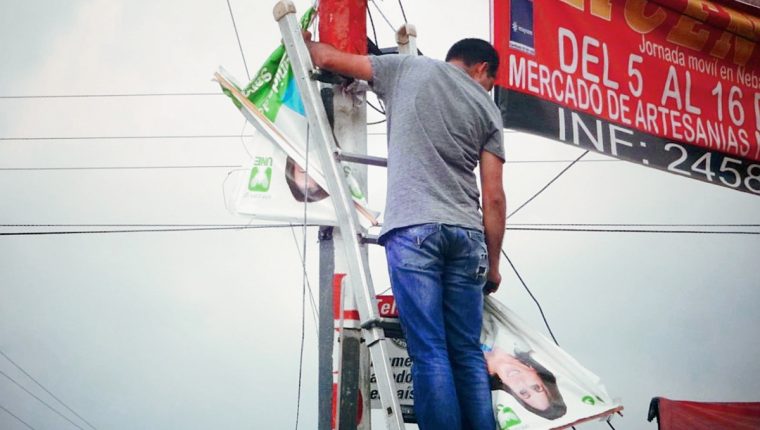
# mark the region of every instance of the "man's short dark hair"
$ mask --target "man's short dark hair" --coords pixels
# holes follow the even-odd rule
[[[499,59],[498,54],[494,47],[488,42],[484,40],[475,38],[466,38],[455,43],[449,50],[446,56],[446,62],[455,59],[460,60],[468,67],[484,62],[488,63],[488,75],[495,78],[499,65]]]

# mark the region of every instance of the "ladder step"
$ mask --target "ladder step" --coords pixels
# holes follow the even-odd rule
[[[361,324],[361,328],[366,329],[371,329],[377,327],[383,329],[384,333],[387,338],[398,339],[403,339],[404,337],[400,324],[399,318],[387,318],[379,317],[379,318],[368,321]]]
[[[343,151],[339,149],[336,153],[336,157],[338,160],[363,164],[383,167],[387,167],[387,159],[382,157],[371,156],[363,154],[354,153]]]
[[[380,236],[367,233],[364,233],[360,234],[360,240],[362,244],[379,244],[379,237]]]

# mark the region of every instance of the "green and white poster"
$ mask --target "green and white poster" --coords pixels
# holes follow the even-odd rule
[[[484,321],[481,342],[491,380],[492,397],[499,430],[557,429],[564,428],[586,421],[605,418],[622,409],[622,405],[610,396],[598,377],[580,364],[572,357],[543,335],[530,327],[508,308],[490,296],[485,299]]]
[[[242,87],[222,68],[213,77],[256,131],[249,149],[252,157],[244,176],[236,171],[231,179],[236,185],[227,200],[228,209],[236,213],[264,220],[292,222],[303,222],[306,213],[307,223],[315,223],[323,225],[335,225],[337,221],[321,167],[314,149],[315,141],[309,141],[309,133],[303,105],[284,46],[280,45],[272,53],[248,85]],[[376,225],[378,212],[368,208],[364,191],[359,187],[349,167],[343,167],[360,223],[366,227]],[[306,29],[311,22],[315,12],[311,9],[301,17],[301,26]]]

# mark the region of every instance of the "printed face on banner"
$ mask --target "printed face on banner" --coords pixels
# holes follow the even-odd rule
[[[491,297],[486,298],[481,342],[491,383],[493,406],[499,429],[522,430],[557,428],[610,415],[623,408],[611,398],[597,377],[545,337],[525,324],[517,315]],[[402,339],[392,339],[390,345],[391,365],[397,385],[400,404],[411,414],[414,400],[411,376],[411,362]],[[380,313],[394,308],[392,296],[378,296]],[[373,374],[371,394],[373,408],[381,408]]]
[[[618,0],[494,0],[495,45],[500,55],[501,65],[497,79],[497,95],[506,127],[527,131],[580,147],[684,176],[750,193],[760,194],[760,49],[757,45],[760,17],[707,0],[668,0],[646,1]]]
[[[262,220],[301,223],[328,225],[336,225],[335,213],[328,195],[299,165],[280,148],[265,137],[259,134],[255,134],[251,144],[253,155],[251,166],[236,180],[240,182],[233,207],[236,212],[242,215],[249,215]],[[308,205],[305,211],[304,204]]]
[[[579,364],[570,356],[545,337],[529,327],[507,308],[492,298],[487,298],[481,341],[491,381],[492,395],[499,429],[523,429],[554,428],[611,414],[620,408],[609,396],[597,377]]]

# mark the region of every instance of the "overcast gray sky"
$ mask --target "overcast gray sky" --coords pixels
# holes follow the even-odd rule
[[[294,428],[301,331],[301,229],[259,229],[253,230],[0,237],[0,350],[98,429],[271,429]],[[82,230],[88,227],[12,227],[21,224],[234,224],[248,221],[226,212],[221,185],[229,171],[246,163],[248,155],[239,137],[244,121],[229,100],[217,95],[85,98],[9,98],[5,96],[158,93],[219,93],[210,78],[220,64],[244,82],[246,75],[226,2],[80,0],[66,2],[5,0],[0,7],[0,138],[59,137],[99,137],[95,139],[0,140],[0,232]],[[602,378],[612,396],[623,399],[625,417],[614,420],[618,430],[657,428],[644,420],[651,396],[708,401],[760,401],[759,278],[756,267],[760,250],[758,235],[546,232],[508,230],[504,246],[519,272],[541,302],[562,347]],[[759,231],[760,198],[591,154],[511,219],[512,225],[536,223],[671,224],[751,224],[755,227],[685,227],[689,230]],[[440,59],[452,42],[466,36],[489,38],[488,2],[439,1],[405,2],[406,15],[418,28],[420,49]],[[512,209],[529,198],[582,152],[570,146],[508,131],[505,185]],[[2,429],[42,429],[77,429],[15,384],[13,380],[84,428],[88,427],[38,387],[4,357],[0,356],[0,421]],[[231,1],[248,67],[253,74],[281,38],[271,16],[272,1]],[[316,331],[312,312],[307,305],[301,428],[316,428]],[[540,315],[505,261],[499,299],[543,331]],[[307,269],[312,287],[317,287],[317,231],[307,231]],[[382,171],[370,170],[370,204],[383,206]],[[378,291],[388,285],[382,253],[373,249],[371,256]],[[381,47],[393,44],[392,31],[372,7]],[[403,23],[397,1],[377,1],[395,26]],[[191,168],[36,170],[40,168],[208,166]],[[383,136],[370,136],[372,151],[384,152]],[[234,137],[168,138],[168,136],[222,135]],[[156,138],[105,139],[118,136],[165,136]],[[581,428],[608,428],[595,422]],[[307,2],[295,2],[302,12]]]

